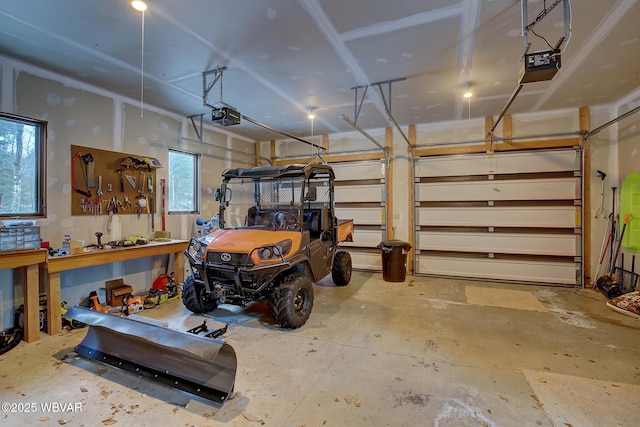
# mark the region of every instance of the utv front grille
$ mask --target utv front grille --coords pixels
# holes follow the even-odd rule
[[[214,264],[222,264],[234,266],[251,266],[250,261],[248,264],[248,254],[244,253],[234,253],[218,251],[209,251],[207,254],[207,262]]]

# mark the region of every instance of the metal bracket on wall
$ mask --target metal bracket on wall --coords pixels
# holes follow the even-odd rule
[[[203,141],[203,119],[204,113],[200,113],[202,114],[193,115],[186,117],[190,120],[197,137],[198,141],[202,143]],[[195,118],[199,118],[199,122],[197,125],[194,120]]]

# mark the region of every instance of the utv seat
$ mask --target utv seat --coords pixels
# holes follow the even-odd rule
[[[323,232],[329,228],[329,213],[327,207],[324,207],[320,209],[309,209],[304,211],[303,216],[304,223],[303,224],[303,229],[309,231],[310,237],[316,239],[322,237]]]
[[[321,230],[320,229],[320,210],[305,210],[303,216],[303,229],[309,231],[310,237],[315,239],[319,238]]]
[[[246,222],[246,227],[259,226],[267,226],[267,227],[272,225],[272,220],[273,216],[271,211],[266,211],[262,210],[260,211],[255,207],[250,207],[247,213]]]

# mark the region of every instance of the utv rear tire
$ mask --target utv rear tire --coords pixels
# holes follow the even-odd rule
[[[204,298],[204,286],[201,284],[196,282],[193,275],[189,275],[183,283],[182,296],[183,303],[186,308],[194,313],[199,314],[213,311],[217,306],[216,302]]]
[[[349,252],[343,251],[337,251],[333,261],[332,272],[331,272],[334,283],[338,286],[346,286],[350,281],[352,273],[352,261]]]
[[[271,298],[271,311],[274,318],[279,325],[284,328],[295,329],[303,326],[308,319],[312,309],[314,296],[312,283],[305,277],[297,273],[293,273],[285,277],[280,284],[274,291]]]

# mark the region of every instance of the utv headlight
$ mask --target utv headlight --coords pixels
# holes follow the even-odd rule
[[[203,259],[206,248],[211,239],[207,236],[197,239],[192,238],[190,244],[192,253],[198,258]]]
[[[262,260],[269,260],[280,259],[289,253],[291,249],[292,245],[292,240],[288,239],[282,241],[275,244],[262,247],[257,249],[258,257]]]

